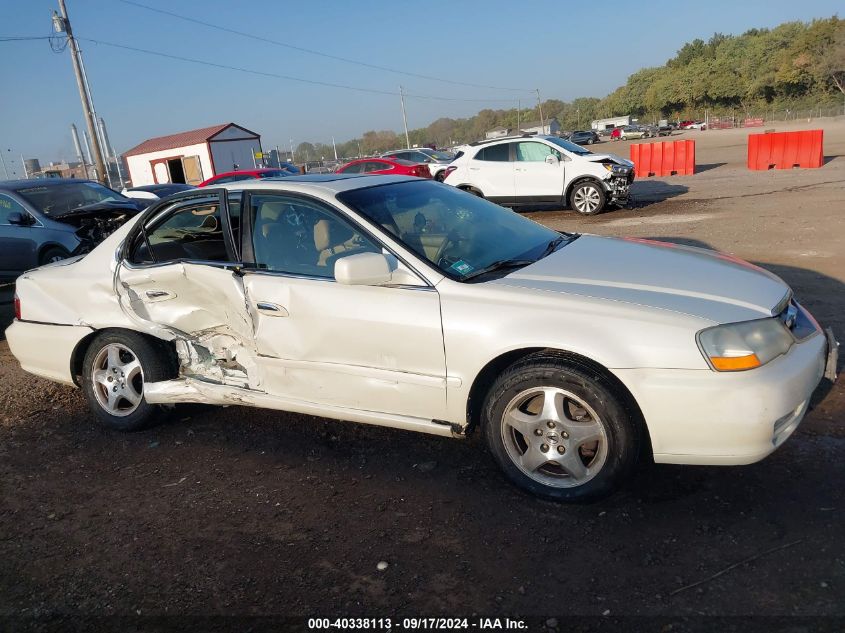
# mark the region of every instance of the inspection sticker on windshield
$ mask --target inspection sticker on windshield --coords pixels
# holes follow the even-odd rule
[[[460,261],[454,263],[450,268],[461,274],[466,274],[472,271],[474,268],[473,266],[467,263],[462,260],[458,260]]]

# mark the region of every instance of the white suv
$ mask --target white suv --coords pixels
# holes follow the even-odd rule
[[[559,137],[524,135],[474,143],[461,148],[456,159],[446,169],[444,182],[503,205],[511,206],[545,204],[550,203],[568,205],[585,216],[600,213],[608,203],[625,203],[628,198],[630,185],[634,178],[634,166],[632,162],[612,154],[595,154],[586,149]]]

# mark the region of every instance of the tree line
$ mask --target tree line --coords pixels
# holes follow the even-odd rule
[[[738,36],[716,33],[708,40],[697,39],[687,43],[662,66],[642,69],[631,75],[625,84],[603,98],[583,97],[567,102],[552,99],[543,102],[542,111],[546,120],[556,117],[564,130],[585,129],[595,119],[629,114],[643,121],[683,118],[702,118],[705,107],[716,113],[734,113],[747,116],[773,108],[794,108],[810,105],[841,103],[845,90],[845,21],[835,17],[808,22],[788,22],[771,29],[752,29]],[[540,119],[540,110],[536,107],[525,109],[484,109],[470,118],[440,118],[424,128],[409,130],[411,144],[446,147],[482,139],[487,131],[496,127],[517,128],[517,120],[522,124]],[[362,136],[337,145],[338,157],[371,155],[405,146],[404,134],[388,130],[371,130]],[[296,161],[334,158],[333,146],[320,143],[301,143],[297,149]]]

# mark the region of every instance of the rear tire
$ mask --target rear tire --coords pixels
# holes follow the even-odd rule
[[[572,364],[559,356],[542,352],[528,357],[507,369],[493,384],[485,401],[482,420],[485,440],[497,463],[512,482],[532,494],[555,501],[572,502],[588,502],[607,496],[619,488],[637,463],[643,440],[641,427],[626,410],[622,400],[607,381],[595,372]]]
[[[582,215],[595,215],[601,212],[604,208],[606,204],[606,195],[602,186],[596,182],[587,180],[578,184],[572,189],[570,196],[570,204],[572,208]]]
[[[39,258],[39,265],[42,266],[51,263],[57,262],[68,258],[70,255],[66,250],[60,247],[54,246],[46,249],[42,252]]]
[[[114,430],[131,432],[145,428],[161,417],[162,407],[147,403],[143,396],[145,383],[166,380],[175,374],[171,360],[167,356],[163,345],[158,345],[138,333],[127,331],[112,331],[101,334],[94,338],[86,351],[83,363],[82,387],[91,410],[104,426]]]
[[[434,180],[438,182],[443,182],[444,178],[445,170],[440,170],[442,171],[437,172],[434,177]]]

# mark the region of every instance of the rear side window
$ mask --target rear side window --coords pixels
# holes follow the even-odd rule
[[[244,180],[255,179],[255,176],[246,174],[240,175],[233,175],[224,177],[214,180],[212,184],[221,184],[240,181]]]
[[[146,239],[141,239],[136,244],[130,257],[133,263],[163,263],[181,260],[208,261],[228,261],[220,214],[219,202],[210,203],[198,204],[180,208],[152,226],[145,229]]]
[[[475,156],[475,160],[489,161],[494,162],[507,162],[510,160],[509,153],[510,144],[506,143],[487,146],[478,151]]]
[[[372,161],[365,164],[364,172],[380,171],[393,169],[392,165],[388,163],[376,161]]]
[[[362,163],[358,163],[356,164],[351,164],[343,168],[342,173],[349,173],[356,174],[361,172]]]

